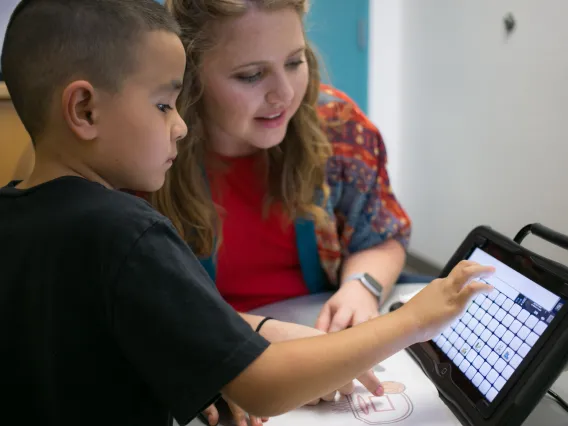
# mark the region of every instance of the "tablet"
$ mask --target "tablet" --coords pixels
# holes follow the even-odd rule
[[[463,425],[521,425],[562,371],[568,359],[568,268],[537,255],[488,227],[478,227],[470,233],[440,274],[445,277],[460,260],[467,259],[495,267],[495,273],[485,281],[495,288],[490,294],[478,295],[470,303],[461,316],[431,341],[414,345],[407,349],[438,388],[441,397],[458,418]]]

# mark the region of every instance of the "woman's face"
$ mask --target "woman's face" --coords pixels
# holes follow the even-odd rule
[[[222,22],[215,29],[216,47],[203,55],[201,76],[204,87],[203,99],[204,121],[209,143],[215,152],[227,156],[243,156],[278,145],[283,140],[290,120],[299,107],[307,89],[309,77],[305,54],[305,41],[301,17],[294,9],[287,8],[275,11],[251,10],[241,17]]]

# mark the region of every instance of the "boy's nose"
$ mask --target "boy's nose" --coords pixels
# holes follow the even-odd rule
[[[178,141],[184,138],[187,134],[188,130],[187,126],[185,122],[179,114],[178,115],[177,119],[172,129],[172,139],[177,142]]]

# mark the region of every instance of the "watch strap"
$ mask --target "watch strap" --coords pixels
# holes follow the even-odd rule
[[[346,282],[357,280],[374,295],[381,301],[382,291],[382,285],[376,280],[367,273],[357,273],[349,276],[343,281]]]

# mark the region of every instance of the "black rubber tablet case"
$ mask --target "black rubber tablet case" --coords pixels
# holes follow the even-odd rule
[[[568,360],[568,329],[565,314],[563,323],[556,327],[536,356],[520,376],[517,382],[489,417],[485,418],[481,413],[460,390],[454,383],[451,377],[452,364],[439,364],[429,355],[432,351],[430,342],[416,344],[406,349],[436,386],[441,398],[464,426],[520,426],[562,372]],[[486,241],[490,241],[509,253],[528,258],[540,268],[551,271],[556,275],[565,279],[563,287],[556,293],[568,300],[568,268],[558,263],[543,257],[521,246],[522,241],[527,234],[532,233],[551,243],[568,250],[568,237],[539,224],[532,224],[524,227],[513,240],[485,226],[474,229],[463,242],[440,274],[441,278],[447,276],[453,267],[475,246],[482,247]],[[568,309],[567,305],[560,311]]]

